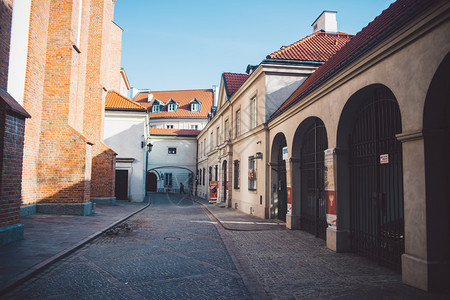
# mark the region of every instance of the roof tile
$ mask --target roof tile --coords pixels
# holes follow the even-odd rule
[[[431,5],[434,2],[431,0],[398,0],[392,4],[370,23],[358,33],[344,46],[333,56],[316,70],[280,107],[272,116],[272,118],[279,114],[293,104],[299,101],[321,84],[330,78],[344,67],[353,61],[363,53],[374,47],[385,35],[389,35],[392,31],[397,29],[425,8]]]
[[[137,95],[134,101],[146,108],[150,112],[149,114],[150,118],[169,118],[174,117],[203,118],[207,118],[209,112],[213,103],[213,89],[199,89],[197,90],[186,90],[164,91],[156,91],[141,93]],[[154,99],[156,99],[166,104],[171,98],[180,104],[176,112],[167,112],[167,105],[159,112],[155,113],[151,112],[152,103]],[[200,112],[190,112],[190,102],[195,98],[202,103]],[[148,101],[149,94],[152,94],[152,98],[149,103]]]
[[[105,108],[108,109],[112,110],[116,109],[123,110],[140,110],[138,111],[146,110],[146,108],[137,103],[136,103],[129,99],[114,91],[109,91],[106,97],[105,104]]]
[[[318,61],[322,62],[326,61],[348,42],[350,41],[353,35],[341,32],[333,33],[318,31],[304,38],[297,42],[283,48],[267,56],[266,59],[281,59],[290,60],[313,61]]]
[[[249,76],[248,74],[232,73],[223,73],[223,77],[225,88],[227,95],[229,99],[236,91],[246,80]]]
[[[189,136],[197,136],[201,131],[202,130],[182,129],[176,129],[156,128],[150,128],[150,135],[162,135]]]

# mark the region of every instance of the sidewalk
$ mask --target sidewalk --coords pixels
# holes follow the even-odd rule
[[[198,197],[192,196],[192,200],[200,204],[204,207],[211,213],[214,218],[218,220],[219,224],[223,226],[226,230],[237,231],[259,231],[282,230],[286,230],[286,224],[279,220],[262,219],[253,215],[246,214],[242,212],[235,209],[226,209],[224,203],[217,203],[211,204],[206,200]]]
[[[211,204],[202,198],[192,197],[194,201],[200,204],[208,215],[225,229],[221,235],[224,242],[237,259],[236,265],[247,287],[252,289],[252,293],[262,299],[334,299],[341,300],[346,299],[448,299],[449,295],[442,294],[428,293],[403,284],[399,273],[383,267],[363,257],[358,256],[352,253],[337,253],[327,249],[325,241],[317,238],[310,234],[300,230],[287,230],[284,223],[274,220],[266,220],[231,209],[225,208],[223,204]]]
[[[7,289],[19,283],[33,275],[59,259],[71,253],[89,241],[141,210],[147,207],[147,203],[137,203],[122,201],[117,201],[116,206],[97,205],[95,214],[88,216],[54,215],[38,214],[22,217],[21,222],[24,226],[24,239],[19,241],[8,244],[0,248],[0,295]]]

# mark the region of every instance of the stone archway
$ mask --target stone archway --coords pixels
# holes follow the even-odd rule
[[[428,264],[428,290],[440,291],[445,290],[450,290],[448,283],[450,272],[448,268],[450,261],[450,163],[449,155],[450,151],[450,86],[449,82],[450,74],[450,52],[442,61],[433,77],[427,93],[424,109],[423,135],[424,139],[425,167],[426,222],[426,248]]]
[[[299,212],[299,228],[320,238],[325,239],[327,226],[326,214],[325,191],[325,175],[324,152],[328,147],[327,133],[323,121],[316,117],[310,117],[303,121],[297,129],[294,137],[292,158],[293,180],[292,184],[293,188],[293,204],[294,210]]]
[[[152,172],[148,172],[147,174],[146,185],[146,190],[149,192],[156,192],[157,190],[157,186],[158,178],[156,174]]]
[[[287,192],[286,169],[286,162],[283,158],[283,153],[282,155],[283,148],[287,146],[286,139],[283,133],[278,133],[275,137],[272,144],[271,159],[270,165],[271,167],[271,197],[270,214],[271,218],[276,218],[286,222],[287,206]]]
[[[350,232],[348,247],[351,251],[399,271],[401,267],[401,256],[404,252],[404,227],[402,145],[396,138],[396,134],[402,133],[400,109],[394,95],[386,86],[375,84],[364,88],[355,93],[347,102],[341,115],[338,128],[337,144],[339,152],[337,157],[338,173],[337,177],[338,207],[338,230]]]

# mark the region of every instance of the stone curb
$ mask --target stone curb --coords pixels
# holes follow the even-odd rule
[[[55,263],[71,254],[83,246],[101,235],[107,231],[125,221],[133,216],[138,213],[149,207],[151,205],[150,201],[147,205],[133,212],[103,229],[93,234],[72,246],[71,248],[68,248],[58,253],[38,264],[32,267],[26,271],[10,279],[0,291],[0,295],[3,295],[27,280],[41,272]]]

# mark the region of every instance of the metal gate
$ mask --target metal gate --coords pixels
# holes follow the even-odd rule
[[[317,237],[324,239],[326,238],[326,231],[327,225],[324,186],[325,181],[324,151],[328,147],[326,131],[324,124],[320,119],[315,118],[313,123],[305,134],[303,138],[301,154],[301,229],[313,234]]]
[[[278,190],[277,188],[278,198],[277,208],[278,214],[278,219],[283,220],[281,221],[286,221],[287,207],[287,193],[286,170],[286,162],[287,161],[283,160],[282,149],[286,146],[286,142],[287,141],[283,140],[279,147],[278,158],[277,168],[278,176]]]
[[[371,94],[368,99],[358,110],[350,140],[350,186],[351,208],[351,245],[353,251],[386,266],[399,270],[401,266],[401,255],[404,251],[404,224],[403,209],[402,154],[401,143],[396,140],[395,135],[401,132],[401,118],[399,108],[394,96],[390,91],[384,88],[377,88]]]

